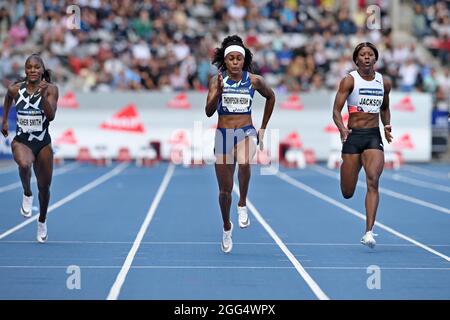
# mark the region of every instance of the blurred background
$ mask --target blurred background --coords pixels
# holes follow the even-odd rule
[[[239,34],[253,53],[254,72],[262,75],[277,94],[277,102],[270,128],[278,130],[280,144],[269,146],[269,158],[284,157],[283,142],[289,147],[307,150],[308,161],[328,160],[332,152],[339,148],[335,140],[338,135],[331,121],[332,101],[341,78],[355,67],[351,58],[354,47],[360,42],[369,41],[376,45],[381,55],[375,68],[392,79],[393,87],[391,98],[392,122],[397,143],[390,151],[400,153],[405,161],[450,161],[448,116],[450,100],[450,2],[427,0],[392,1],[274,0],[194,0],[178,1],[82,0],[78,1],[48,0],[42,1],[0,1],[0,91],[2,101],[8,85],[24,74],[24,61],[31,53],[40,52],[60,91],[60,109],[51,129],[55,147],[63,158],[77,158],[81,148],[104,150],[114,158],[122,148],[127,148],[132,158],[149,143],[162,158],[170,157],[174,145],[179,143],[191,146],[200,145],[212,148],[211,137],[216,119],[205,119],[204,110],[208,80],[218,72],[210,62],[213,51],[226,35]],[[264,101],[254,106],[255,125],[259,127]],[[0,157],[10,157],[8,140],[1,138]],[[194,127],[196,122],[201,122],[202,134],[196,140]],[[69,9],[70,5],[76,5],[80,13]]]

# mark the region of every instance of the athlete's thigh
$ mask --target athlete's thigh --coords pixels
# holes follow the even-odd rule
[[[22,143],[15,140],[14,139],[11,145],[13,156],[15,161],[18,165],[25,164],[30,165],[35,161],[35,157],[32,151],[29,147]]]
[[[383,170],[384,166],[384,152],[380,150],[376,149],[366,149],[362,154],[361,158],[364,169],[367,177],[372,179],[379,178]]]
[[[355,188],[358,178],[359,172],[362,166],[361,158],[361,154],[342,154],[342,159],[343,161],[340,168],[341,186],[353,189]]]
[[[50,184],[52,179],[53,169],[53,150],[50,143],[40,150],[34,163],[34,169],[36,177],[39,183]]]
[[[256,137],[252,136],[249,136],[244,139],[238,142],[235,147],[235,151],[236,157],[238,164],[249,164],[253,159],[256,153],[257,148],[256,143]]]
[[[235,162],[234,156],[232,150],[234,146],[233,140],[234,136],[233,134],[234,130],[233,129],[229,129],[217,128],[215,135],[214,152],[216,160],[215,164],[234,164]]]

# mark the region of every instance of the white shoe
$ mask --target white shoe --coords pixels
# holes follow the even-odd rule
[[[239,224],[240,228],[247,228],[250,224],[249,216],[248,215],[246,206],[242,207],[238,206],[237,208]]]
[[[32,216],[32,210],[33,196],[27,196],[23,195],[23,199],[21,209],[21,213],[23,217],[28,218]]]
[[[224,229],[223,234],[223,238],[221,244],[221,248],[224,253],[228,253],[231,252],[233,246],[232,237],[233,225],[230,221],[231,225],[231,226],[230,230],[226,231]]]
[[[375,234],[371,231],[367,231],[363,237],[362,236],[361,242],[362,244],[367,246],[373,249],[375,247],[376,243],[374,236],[377,236],[377,234]]]
[[[47,240],[47,227],[46,222],[42,223],[38,221],[37,224],[38,224],[37,233],[37,238],[38,242],[43,243]]]

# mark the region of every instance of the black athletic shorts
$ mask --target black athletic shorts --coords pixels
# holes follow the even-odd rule
[[[376,149],[384,151],[384,148],[380,131],[379,127],[372,128],[351,129],[352,131],[347,138],[347,140],[343,143],[342,150],[342,154],[361,154],[364,150],[369,149]]]
[[[31,149],[35,157],[37,157],[39,153],[42,149],[43,148],[48,145],[51,144],[51,138],[50,136],[47,132],[44,137],[43,141],[36,141],[38,140],[29,141],[17,135],[15,136],[14,140],[15,140],[23,144],[24,144]]]

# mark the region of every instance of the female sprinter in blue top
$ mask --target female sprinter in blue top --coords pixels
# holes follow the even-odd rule
[[[392,141],[389,104],[389,95],[391,88],[391,82],[373,69],[378,57],[378,50],[373,44],[366,42],[358,44],[353,53],[353,59],[358,69],[351,72],[341,80],[338,91],[335,98],[333,110],[333,119],[340,132],[342,143],[342,158],[343,162],[340,169],[341,183],[341,190],[344,198],[348,199],[353,196],[358,179],[359,170],[363,167],[366,174],[367,192],[365,200],[366,214],[366,232],[362,238],[361,243],[373,248],[376,243],[372,229],[374,225],[379,199],[378,184],[384,165],[384,148],[378,122],[380,117],[384,127],[384,134],[388,144]],[[349,114],[348,129],[344,125],[341,114],[345,101],[347,102]]]
[[[207,99],[205,110],[207,116],[211,117],[217,109],[218,115],[218,121],[215,140],[215,154],[216,160],[215,167],[219,188],[219,201],[223,222],[223,236],[221,246],[223,252],[228,253],[232,250],[232,235],[233,225],[230,219],[230,209],[232,201],[233,180],[236,160],[238,164],[238,174],[240,197],[237,210],[238,214],[239,226],[244,229],[249,226],[250,222],[247,211],[246,200],[251,172],[250,163],[256,152],[258,141],[261,149],[264,133],[275,105],[275,96],[273,90],[267,85],[262,77],[251,73],[252,57],[251,51],[245,47],[241,38],[236,35],[225,37],[220,48],[216,48],[212,63],[218,67],[219,74],[211,79]],[[260,130],[256,131],[253,125],[251,114],[253,96],[256,89],[266,100],[263,118]]]

